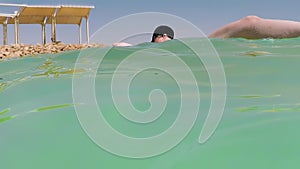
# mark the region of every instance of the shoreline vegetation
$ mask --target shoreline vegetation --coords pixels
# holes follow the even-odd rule
[[[54,54],[67,51],[74,50],[86,49],[87,48],[106,47],[105,46],[104,44],[74,44],[54,43],[50,43],[44,45],[38,44],[34,45],[30,44],[18,44],[4,45],[0,46],[0,60],[4,59],[17,58],[21,57],[38,55],[45,54]]]

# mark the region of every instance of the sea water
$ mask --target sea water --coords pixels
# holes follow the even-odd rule
[[[93,49],[88,49],[49,55],[43,55],[0,61],[0,144],[1,148],[0,159],[2,169],[63,168],[80,169],[84,168],[95,169],[103,168],[154,169],[180,169],[184,168],[193,169],[229,169],[236,168],[251,169],[258,168],[267,169],[298,168],[300,155],[300,136],[298,131],[300,126],[299,65],[300,59],[299,38],[294,39],[271,39],[255,40],[233,39],[211,39],[211,44],[214,49],[214,55],[219,56],[222,66],[217,68],[223,70],[226,78],[225,89],[226,97],[224,111],[216,129],[207,141],[199,144],[199,136],[212,103],[212,90],[211,77],[208,73],[209,67],[186,45],[173,41],[160,44],[147,43],[131,47],[120,47]],[[186,125],[192,125],[191,129],[182,140],[168,150],[149,157],[130,157],[110,151],[100,144],[87,133],[79,116],[77,106],[84,105],[88,97],[96,98],[97,106],[108,123],[117,131],[128,137],[139,138],[148,138],[152,136],[158,136],[169,128],[174,126],[174,122],[180,113],[182,98],[182,87],[190,88],[192,81],[185,81],[179,84],[177,79],[163,69],[154,66],[134,72],[137,67],[148,64],[148,59],[126,60],[131,55],[142,56],[145,49],[147,54],[164,58],[169,56],[179,57],[192,72],[200,95],[198,114],[194,121],[186,121]],[[136,123],[124,118],[115,104],[128,105],[142,112],[151,109],[151,93],[158,89],[165,94],[154,96],[166,98],[167,102],[161,111],[160,117],[149,123]],[[130,153],[136,151],[134,147],[124,147],[129,144],[112,138],[107,132],[98,131],[95,126],[95,130],[102,139],[106,138],[118,144],[116,149],[120,148]],[[93,88],[94,95],[86,96],[86,89],[74,89],[74,79],[83,78],[95,85],[86,88]],[[128,96],[118,95],[113,99],[112,78],[124,78],[124,84],[118,81],[117,88],[128,87]],[[170,65],[170,69],[175,71],[174,75],[182,76],[184,67]],[[201,43],[204,39],[185,39],[194,44]],[[128,98],[130,102],[126,101],[115,103],[119,98]],[[87,107],[86,115],[95,110],[91,107]],[[127,63],[125,69],[118,69],[121,63]],[[79,102],[74,97],[82,96],[86,98]],[[129,86],[125,82],[127,77],[132,77]],[[160,144],[168,144],[173,138],[171,137]],[[90,123],[98,123],[93,118]],[[157,59],[157,63],[162,62],[161,58]],[[148,151],[146,147],[141,152]],[[82,63],[86,67],[79,67]],[[99,57],[105,54],[104,58]],[[217,86],[222,84],[213,84]],[[81,57],[80,61],[76,60]]]

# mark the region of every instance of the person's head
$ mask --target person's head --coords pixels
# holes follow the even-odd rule
[[[168,40],[170,40],[174,38],[174,31],[169,27],[164,25],[160,25],[162,26],[159,26],[155,29],[153,33],[151,42],[164,42]]]

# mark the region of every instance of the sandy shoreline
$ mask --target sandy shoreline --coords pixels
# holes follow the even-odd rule
[[[103,47],[106,45],[100,44],[66,44],[62,43],[54,44],[53,43],[44,45],[38,44],[34,45],[22,44],[16,44],[0,46],[0,59],[6,59],[20,57],[36,55],[43,54],[53,54],[66,51],[74,50],[78,50],[87,48],[98,47]]]

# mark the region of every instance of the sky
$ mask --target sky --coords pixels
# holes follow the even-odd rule
[[[299,9],[300,1],[296,0],[282,0],[274,1],[252,0],[179,0],[126,0],[54,0],[50,1],[32,0],[0,0],[0,3],[10,3],[34,5],[92,5],[96,7],[91,11],[89,21],[91,35],[105,25],[121,17],[136,13],[147,12],[159,12],[166,13],[183,18],[187,20],[199,28],[204,34],[208,35],[218,28],[228,23],[242,18],[248,15],[255,15],[266,18],[281,19],[300,21]],[[21,43],[41,43],[41,29],[39,25],[20,25],[20,37]],[[77,33],[78,35],[78,30],[77,26],[71,25],[58,25],[57,32],[58,40],[61,40],[67,43],[78,43]],[[14,9],[0,6],[0,13],[13,13]],[[13,28],[12,24],[9,28],[9,43],[14,43],[13,32]],[[144,24],[143,21],[135,23],[136,28]],[[47,28],[47,35],[50,36],[51,29],[49,25]],[[1,33],[0,37],[2,45],[2,26],[0,29]],[[124,27],[119,30],[122,31]]]

